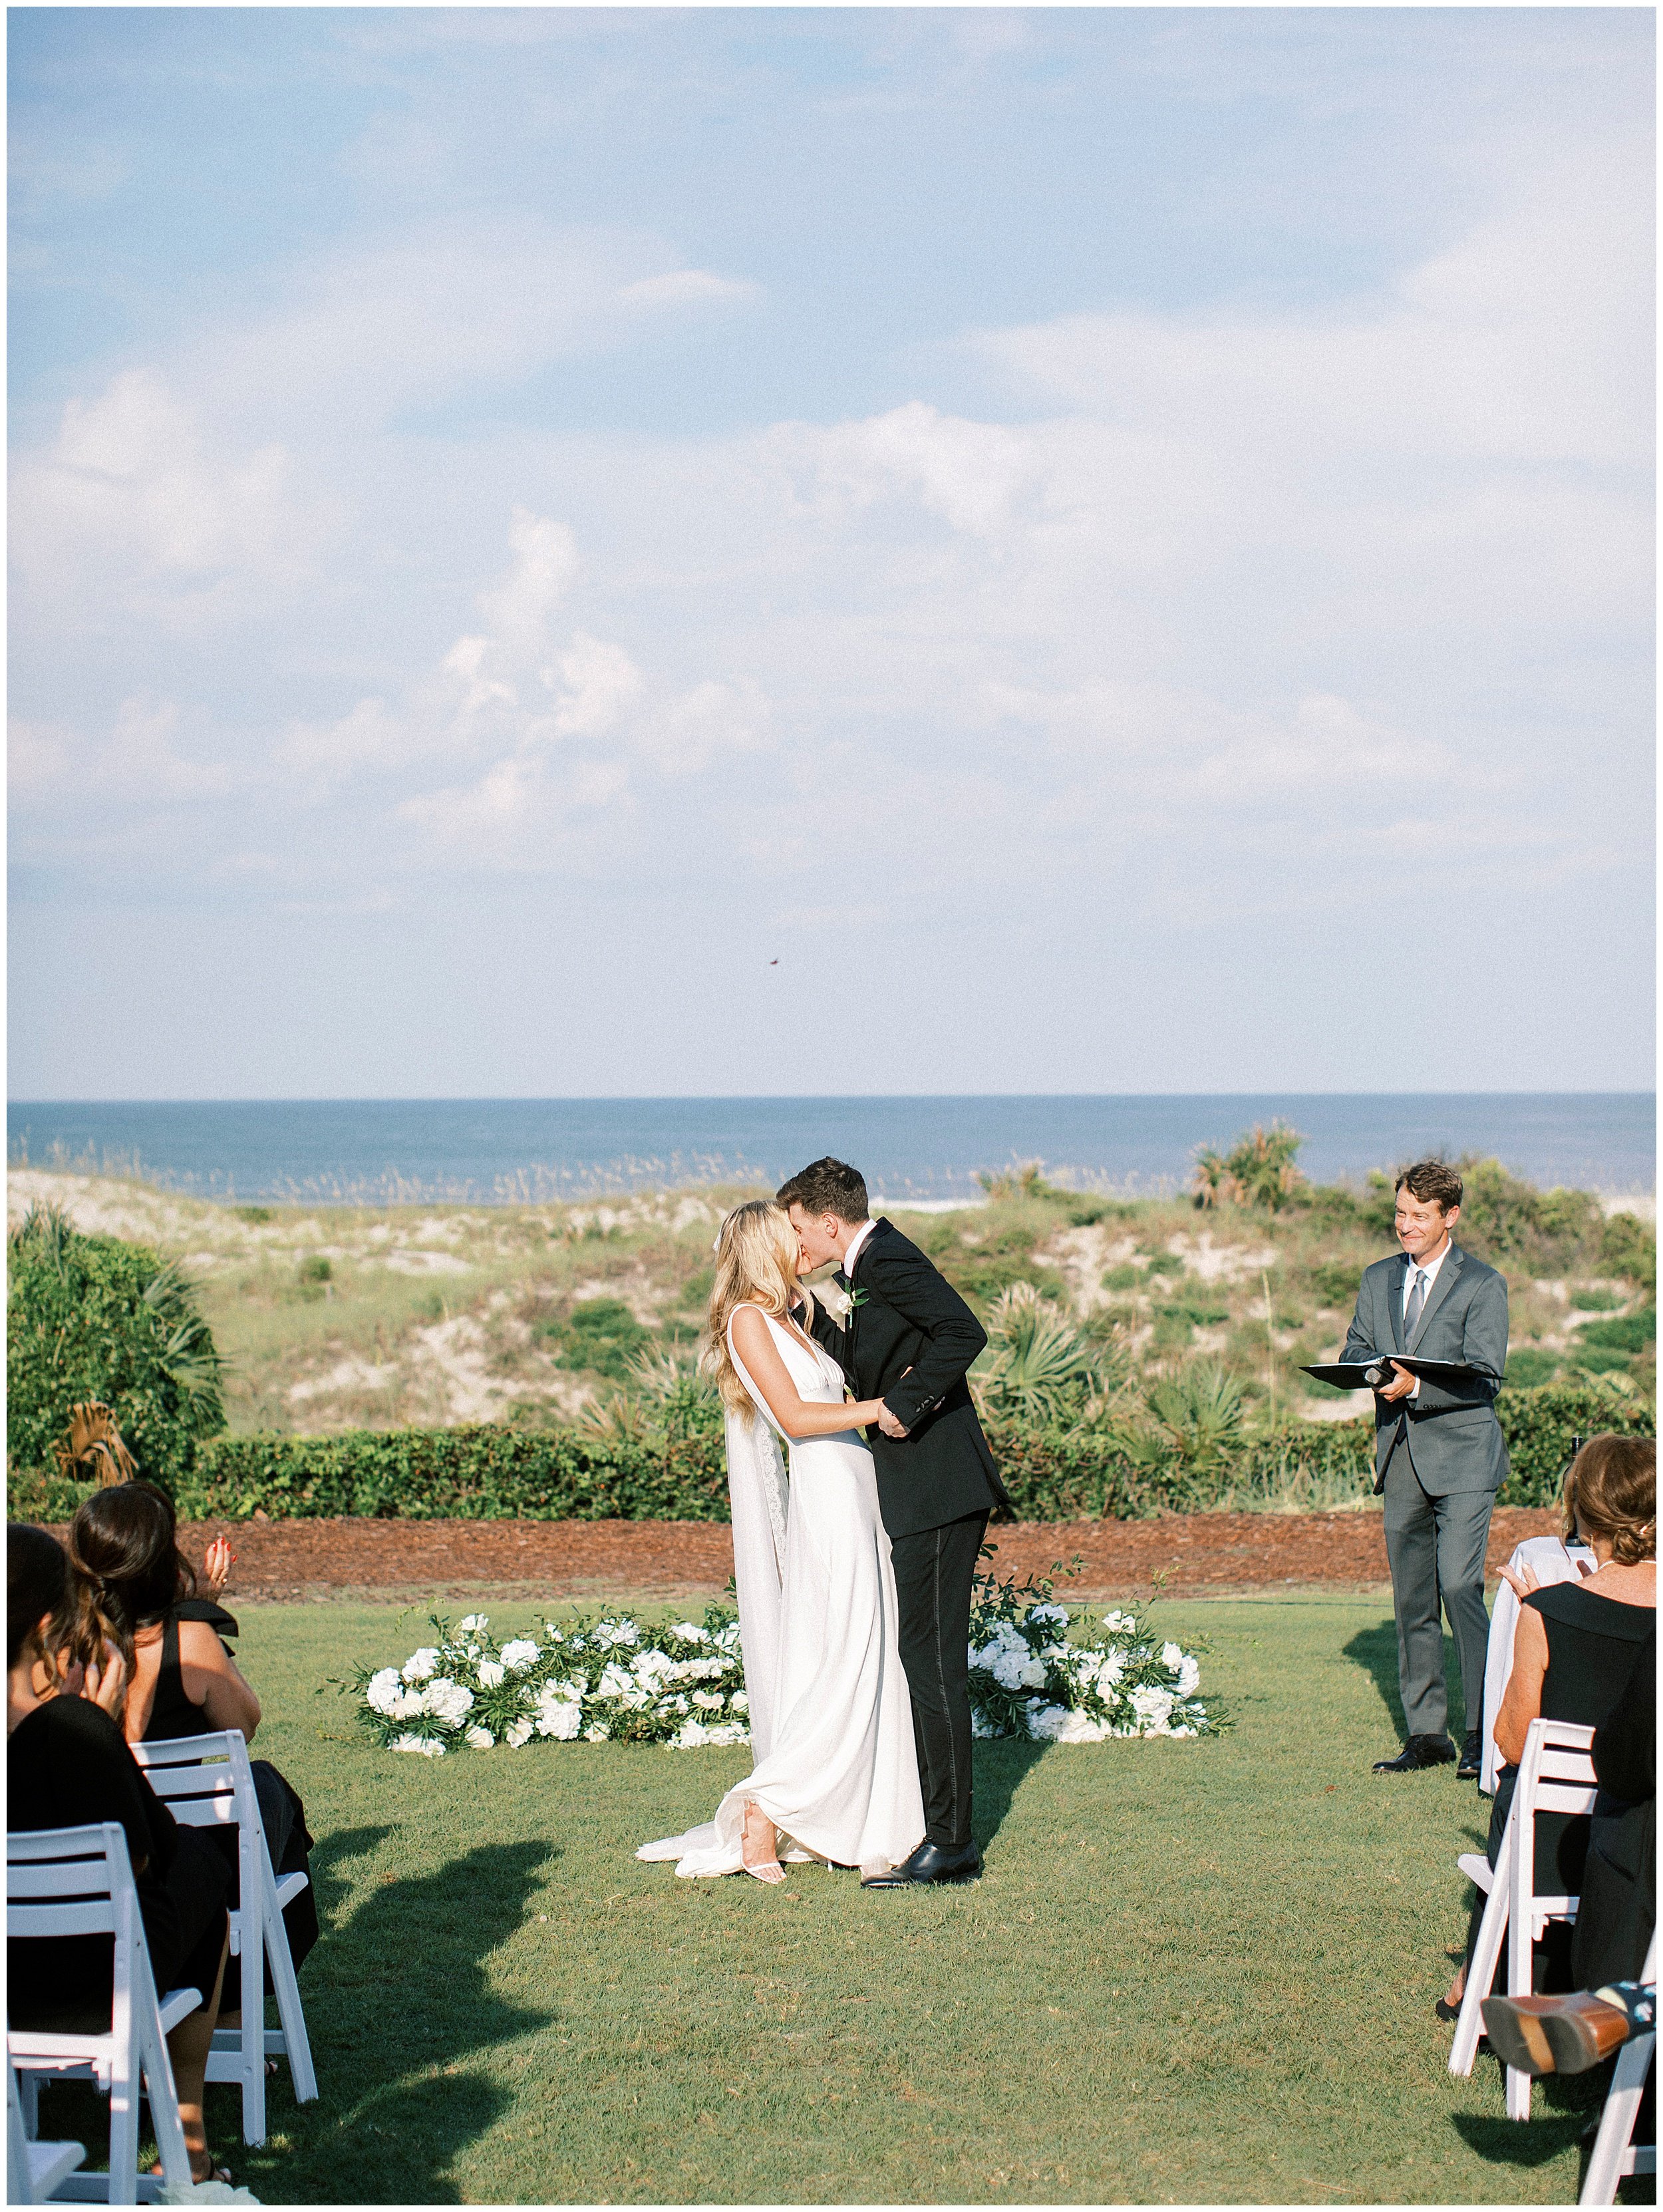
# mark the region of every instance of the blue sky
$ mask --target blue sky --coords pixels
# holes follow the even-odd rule
[[[1627,1087],[1650,1083],[1652,19],[1648,10],[21,10],[9,15],[12,186],[11,1093],[17,1097]]]

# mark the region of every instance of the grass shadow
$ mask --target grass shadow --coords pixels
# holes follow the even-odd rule
[[[978,1741],[974,1747],[973,1832],[979,1849],[984,1850],[1007,1816],[1015,1795],[1029,1771],[1047,1754],[1049,1745],[1013,1739]]]
[[[350,1886],[336,1870],[349,1862],[371,1856],[386,1838],[398,1832],[396,1824],[385,1823],[336,1831],[313,1844],[308,1860],[312,1886],[317,1903],[320,1924],[325,1929],[332,1928],[350,1895]]]

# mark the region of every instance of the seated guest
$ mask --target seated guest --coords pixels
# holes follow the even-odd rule
[[[132,1657],[124,1723],[127,1741],[155,1742],[234,1729],[252,1743],[262,1717],[259,1699],[234,1662],[224,1638],[238,1635],[237,1621],[215,1602],[196,1596],[196,1574],[177,1547],[175,1510],[165,1494],[147,1482],[135,1481],[97,1492],[78,1509],[70,1531],[70,1555],[98,1589],[102,1607],[130,1644]],[[307,1855],[312,1845],[300,1796],[269,1761],[250,1762],[268,1849],[275,1872],[309,1871]],[[292,1956],[297,1966],[318,1938],[316,1908],[310,1881],[283,1913]],[[205,1565],[210,1588],[222,1590],[232,1559],[222,1540],[210,1547]],[[228,1830],[219,1838],[234,1863],[235,1836]]]
[[[1578,1987],[1597,1989],[1604,1984],[1630,1981],[1642,1972],[1655,1919],[1655,1700],[1657,1652],[1654,1623],[1617,1705],[1596,1732],[1590,1753],[1600,1790],[1593,1810],[1572,1951],[1572,1971]]]
[[[112,1716],[126,1685],[125,1661],[118,1646],[106,1642],[90,1593],[55,1540],[39,1528],[14,1524],[8,1530],[8,1820],[12,1830],[41,1830],[115,1821],[124,1829],[157,1992],[194,1986],[205,1999],[167,2039],[194,2179],[229,2181],[208,2152],[203,2112],[206,2066],[217,2021],[228,1937],[225,1861],[203,1836],[179,1826],[151,1790]],[[13,2027],[87,2033],[107,2032],[111,2017],[113,1947],[111,1936],[8,1939],[9,2020]]]
[[[1538,1717],[1598,1728],[1613,1711],[1630,1679],[1639,1650],[1655,1628],[1655,1440],[1605,1434],[1587,1443],[1566,1474],[1563,1502],[1567,1538],[1573,1534],[1593,1553],[1597,1570],[1585,1579],[1539,1587],[1529,1570],[1508,1578],[1520,1601],[1512,1668],[1493,1732],[1506,1763],[1498,1777],[1486,1852],[1492,1869],[1496,1863],[1530,1723]],[[1539,1893],[1577,1895],[1581,1890],[1590,1826],[1587,1815],[1539,1814],[1535,1824],[1535,1887]],[[1537,1948],[1536,1978],[1569,1984],[1569,1930],[1552,1923],[1548,1942]],[[1442,2018],[1454,2018],[1465,1988],[1466,1966],[1437,2008]],[[1468,1945],[1470,1960],[1486,1901],[1480,1894],[1473,1905]]]

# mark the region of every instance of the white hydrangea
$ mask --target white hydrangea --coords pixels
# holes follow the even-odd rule
[[[1063,1723],[1056,1731],[1053,1740],[1060,1744],[1099,1743],[1108,1739],[1114,1732],[1111,1723],[1094,1721],[1082,1711],[1068,1711]]]
[[[531,1738],[535,1731],[535,1723],[530,1716],[523,1716],[514,1721],[505,1732],[504,1741],[508,1747],[517,1749],[523,1747]]]
[[[422,1708],[428,1714],[448,1726],[459,1726],[475,1702],[473,1692],[448,1676],[439,1676],[429,1682],[422,1698]]]
[[[1168,1690],[1150,1686],[1144,1686],[1133,1690],[1131,1698],[1132,1707],[1142,1730],[1145,1735],[1164,1731],[1169,1718],[1174,1700],[1174,1693]]]
[[[489,1729],[478,1723],[469,1727],[464,1733],[464,1741],[471,1747],[483,1750],[495,1747],[495,1739]]]
[[[1067,1609],[1053,1602],[1033,1606],[1027,1615],[1028,1620],[1035,1625],[1066,1626],[1069,1620]]]
[[[1043,1704],[1037,1700],[1030,1700],[1026,1709],[1029,1728],[1039,1741],[1056,1741],[1071,1717],[1070,1709],[1060,1705]]]
[[[710,1740],[709,1733],[704,1724],[690,1718],[683,1723],[671,1740],[671,1747],[681,1748],[701,1747]]]
[[[503,1667],[509,1671],[521,1671],[534,1663],[539,1656],[539,1650],[535,1641],[525,1638],[514,1638],[504,1644],[501,1655]]]
[[[708,1632],[705,1628],[686,1622],[676,1625],[671,1632],[686,1641],[701,1644],[710,1640]]]
[[[488,1689],[499,1686],[504,1679],[507,1669],[500,1661],[483,1660],[478,1664],[477,1672],[481,1685]]]
[[[390,1747],[395,1751],[412,1753],[430,1758],[438,1758],[444,1755],[445,1746],[441,1740],[420,1735],[413,1733],[406,1733],[395,1740]]]
[[[546,1690],[540,1698],[536,1710],[535,1719],[515,1723],[515,1729],[524,1726],[529,1733],[533,1725],[538,1735],[556,1741],[574,1741],[580,1732],[582,1709],[580,1700],[551,1697]],[[512,1742],[514,1731],[511,1730],[508,1735]]]
[[[403,1678],[408,1684],[423,1681],[434,1674],[439,1663],[440,1653],[436,1647],[420,1647],[406,1662],[402,1670]]]
[[[391,1716],[403,1693],[401,1679],[398,1670],[393,1668],[384,1668],[373,1675],[364,1690],[365,1700],[375,1711]]]

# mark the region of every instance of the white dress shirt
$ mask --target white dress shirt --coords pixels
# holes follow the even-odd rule
[[[1426,1303],[1429,1302],[1438,1274],[1451,1249],[1451,1242],[1447,1236],[1442,1249],[1430,1261],[1418,1262],[1411,1261],[1405,1276],[1401,1317],[1405,1319],[1417,1269],[1424,1279],[1422,1314]],[[1417,1377],[1411,1397],[1417,1396],[1420,1389],[1420,1378]]]
[[[875,1222],[869,1219],[861,1224],[846,1248],[840,1265],[846,1279],[852,1282],[853,1267],[858,1254],[875,1229]]]

